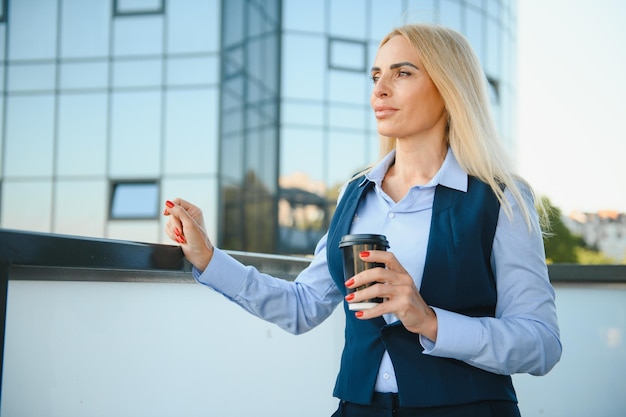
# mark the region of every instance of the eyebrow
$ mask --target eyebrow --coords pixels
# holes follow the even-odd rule
[[[390,65],[389,69],[395,69],[400,67],[407,66],[414,67],[412,68],[418,69],[417,66],[416,66],[410,62],[407,61],[403,62],[397,63]],[[371,70],[372,72],[379,71],[380,71],[380,68],[378,67],[372,67]]]

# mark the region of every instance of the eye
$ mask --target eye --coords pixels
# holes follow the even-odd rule
[[[406,77],[412,75],[412,73],[408,71],[406,71],[402,70],[398,72],[398,76],[402,77]]]
[[[371,80],[373,84],[376,84],[378,82],[379,78],[380,78],[378,74],[374,74],[371,76]]]

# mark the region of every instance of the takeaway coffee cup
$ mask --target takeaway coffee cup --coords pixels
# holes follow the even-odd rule
[[[342,250],[344,276],[344,280],[348,280],[359,272],[376,267],[385,267],[383,263],[367,262],[360,259],[359,253],[363,251],[376,250],[381,250],[385,251],[389,246],[387,239],[384,235],[372,234],[350,234],[342,237],[338,247]],[[349,303],[348,305],[350,310],[362,310],[371,308],[384,301],[380,298],[376,298],[356,303]],[[349,294],[350,293],[361,289],[373,284],[369,284],[355,289],[347,289]]]

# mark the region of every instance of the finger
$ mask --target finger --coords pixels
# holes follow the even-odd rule
[[[368,251],[364,251],[359,254],[360,259],[365,262],[376,263],[380,263],[384,264],[387,269],[396,271],[401,272],[405,272],[405,270],[400,263],[393,252],[388,251],[374,250],[370,250]]]

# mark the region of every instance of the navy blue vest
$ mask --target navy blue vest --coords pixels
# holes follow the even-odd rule
[[[370,404],[379,366],[385,349],[389,352],[397,378],[400,404],[407,407],[420,407],[469,403],[482,400],[517,401],[510,376],[500,375],[481,370],[458,360],[422,354],[423,349],[416,334],[409,332],[399,321],[388,325],[383,318],[357,320],[344,301],[346,313],[345,344],[334,392],[334,396],[346,401],[363,404]],[[438,185],[435,193],[426,259],[420,293],[428,305],[475,317],[495,315],[496,295],[496,283],[490,264],[490,258],[500,205],[489,186],[473,177],[468,177],[468,191],[462,192]],[[328,236],[327,255],[330,272],[338,287],[345,292],[341,255],[338,245],[342,235],[348,234],[358,205],[373,183],[361,177],[348,185],[331,221]]]

